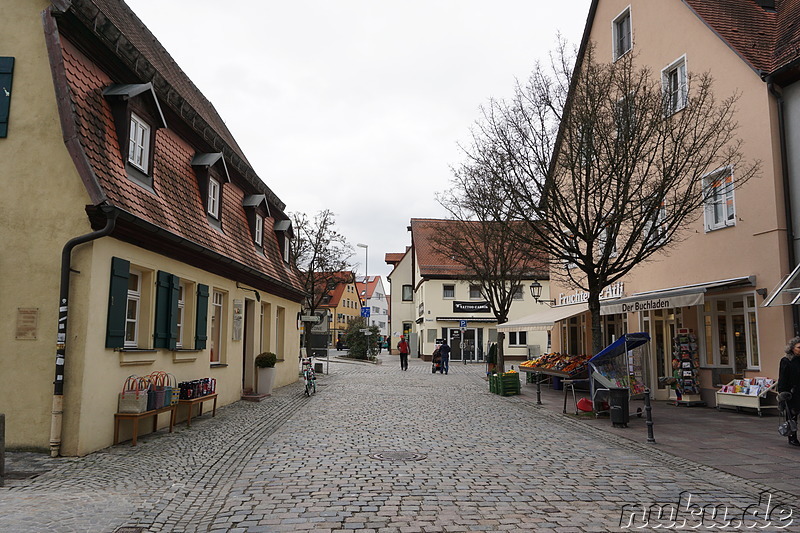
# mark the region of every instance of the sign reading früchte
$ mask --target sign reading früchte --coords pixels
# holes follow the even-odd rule
[[[485,301],[481,302],[463,302],[453,301],[453,313],[473,313],[477,312],[479,313],[490,312],[489,303]]]

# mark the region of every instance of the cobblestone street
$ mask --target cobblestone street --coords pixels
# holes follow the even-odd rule
[[[500,397],[489,393],[481,365],[452,364],[450,375],[431,374],[430,365],[414,358],[408,372],[401,372],[396,356],[383,355],[383,365],[330,362],[330,374],[319,376],[318,394],[306,399],[298,383],[284,388],[260,403],[242,402],[218,409],[216,419],[206,415],[170,434],[163,431],[140,439],[137,448],[125,443],[79,459],[58,460],[52,469],[30,480],[10,480],[0,491],[0,531],[60,532],[75,531],[112,532],[121,527],[141,527],[145,531],[385,531],[408,532],[451,531],[619,531],[625,504],[667,505],[690,493],[695,506],[717,505],[729,510],[727,528],[716,515],[717,530],[748,529],[738,521],[748,505],[761,509],[748,520],[765,530],[798,530],[785,515],[764,513],[761,497],[770,490],[761,485],[594,428],[536,406],[520,397]],[[774,509],[782,500],[776,493],[769,504]],[[630,528],[642,525],[642,512]],[[656,524],[650,516],[648,529]]]

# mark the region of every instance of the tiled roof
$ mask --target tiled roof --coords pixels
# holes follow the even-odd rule
[[[368,276],[367,287],[366,295],[362,295],[365,285],[363,276],[359,281],[356,282],[356,287],[359,295],[366,299],[372,298],[380,280],[380,276]]]
[[[774,71],[800,57],[800,0],[775,0],[775,10],[764,9],[754,0],[683,0],[695,13],[753,68],[766,74]]]
[[[407,252],[401,253],[385,253],[385,262],[388,264],[395,265],[401,261],[405,256]]]
[[[263,255],[255,246],[242,204],[245,192],[233,182],[223,185],[222,212],[222,231],[213,227],[207,219],[195,172],[190,163],[196,151],[171,128],[157,129],[155,144],[152,193],[127,177],[118,141],[110,106],[102,94],[103,89],[111,85],[113,80],[66,39],[62,39],[63,61],[80,143],[92,169],[111,204],[145,221],[261,272],[302,292],[302,286],[296,272],[283,261],[277,238],[272,229],[273,219],[265,218]]]
[[[421,276],[434,278],[439,277],[451,277],[464,275],[467,270],[448,254],[438,249],[434,237],[437,233],[455,232],[455,225],[460,223],[450,220],[434,219],[411,219],[411,227],[412,239],[415,249],[416,261],[419,267]],[[533,268],[543,273],[548,271],[547,266],[537,260]]]

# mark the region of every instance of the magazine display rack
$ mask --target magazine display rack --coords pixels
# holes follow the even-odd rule
[[[743,408],[757,409],[758,416],[762,416],[762,409],[777,409],[776,389],[777,381],[769,378],[761,377],[754,378],[733,380],[716,392],[716,401],[718,410],[723,407],[734,408],[739,412]]]
[[[678,375],[674,376],[677,380],[677,385],[682,394],[681,399],[676,401],[676,405],[707,405],[702,400],[700,394],[700,382],[698,374],[698,366],[697,339],[693,332],[686,328],[679,328],[674,341],[673,358],[678,359],[679,363]]]

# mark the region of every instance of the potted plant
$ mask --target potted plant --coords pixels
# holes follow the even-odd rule
[[[275,353],[269,352],[264,352],[257,355],[255,359],[255,364],[258,370],[257,383],[257,390],[258,394],[270,395],[275,381],[275,365],[277,361],[277,357]]]

